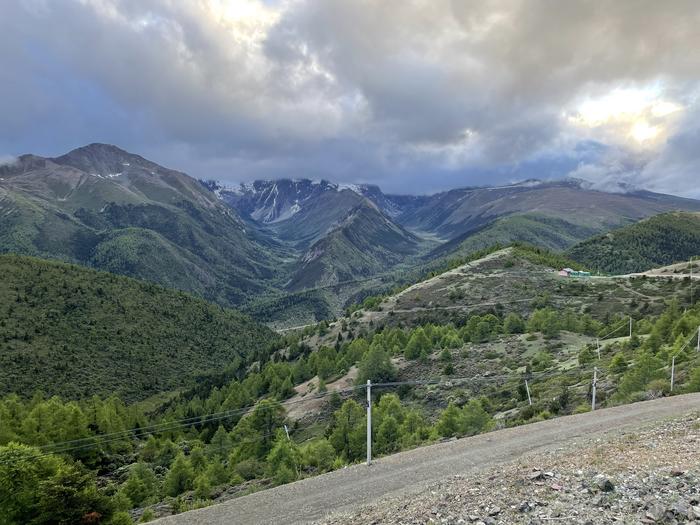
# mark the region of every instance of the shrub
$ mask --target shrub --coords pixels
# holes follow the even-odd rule
[[[310,442],[302,451],[302,460],[305,465],[315,468],[320,472],[325,472],[331,470],[336,457],[334,448],[325,438]]]
[[[245,480],[251,480],[261,476],[264,471],[264,467],[262,463],[256,459],[250,458],[252,459],[246,459],[239,462],[233,467],[234,473],[238,475]]]
[[[628,369],[628,364],[624,354],[621,352],[617,352],[613,357],[610,363],[610,368],[611,372],[618,374],[624,373]]]
[[[687,392],[700,392],[700,366],[692,370],[689,380],[685,387]]]

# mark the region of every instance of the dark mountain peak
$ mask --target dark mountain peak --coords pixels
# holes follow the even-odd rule
[[[258,180],[231,186],[227,186],[220,182],[208,181],[203,182],[205,186],[216,193],[220,198],[243,214],[263,224],[273,224],[288,220],[303,210],[309,211],[329,196],[344,192],[345,188],[341,188],[336,184],[326,180],[294,179],[278,179],[276,180]],[[354,204],[358,196],[348,200],[350,205]]]
[[[5,176],[15,175],[33,169],[42,169],[46,167],[47,159],[31,154],[24,154],[8,162],[0,164],[0,175]]]
[[[218,181],[201,181],[205,186],[216,193],[223,200],[254,220],[267,224],[283,221],[316,202],[333,194],[345,199],[351,207],[359,198],[367,199],[375,204],[382,212],[391,217],[396,217],[401,211],[400,203],[393,197],[385,195],[378,186],[371,184],[359,184],[337,183],[325,179],[315,180],[304,178],[284,178],[272,180],[259,180],[228,186]]]
[[[154,171],[163,169],[158,165],[138,155],[131,153],[111,144],[93,143],[75,149],[61,156],[49,159],[58,164],[75,168],[90,174],[105,176],[111,176],[135,169]]]

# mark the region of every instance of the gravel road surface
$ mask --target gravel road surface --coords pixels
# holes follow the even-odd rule
[[[681,415],[700,408],[700,394],[687,394],[564,417],[424,447],[382,458],[374,462],[372,466],[358,465],[246,496],[217,505],[161,519],[151,522],[160,525],[186,525],[275,524],[308,523],[320,520],[332,513],[350,511],[383,497],[409,497],[422,491],[428,484],[450,476],[463,475],[515,459],[525,454],[583,441],[595,436]]]

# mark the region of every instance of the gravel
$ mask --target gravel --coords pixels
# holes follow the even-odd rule
[[[553,523],[582,524],[616,523],[623,524],[700,524],[700,420],[696,412],[680,418],[646,427],[636,432],[627,432],[590,440],[576,445],[525,456],[515,461],[468,476],[454,476],[432,484],[421,494],[410,498],[384,499],[349,513],[334,515],[319,522],[325,525],[384,524],[408,525],[413,524],[549,524]]]
[[[283,524],[320,522],[325,523],[427,523],[458,522],[472,516],[484,523],[529,523],[533,514],[514,512],[523,502],[534,508],[534,517],[553,510],[541,508],[555,495],[563,500],[582,488],[574,486],[576,481],[591,483],[598,473],[607,476],[616,490],[607,493],[599,491],[590,497],[604,497],[598,503],[621,492],[623,485],[606,463],[599,465],[590,460],[569,471],[560,466],[559,458],[570,457],[571,462],[614,441],[620,433],[634,431],[698,410],[700,406],[700,394],[686,394],[557,418],[415,449],[380,458],[370,466],[357,465],[244,496],[210,507],[156,520],[159,525],[176,525]],[[669,461],[667,477],[679,480],[698,471],[689,461],[698,456],[684,451],[670,457],[680,461]],[[536,466],[542,473],[542,479],[530,481],[528,477]],[[670,468],[683,469],[683,476],[671,476]],[[582,452],[565,455],[576,447],[584,446]],[[563,510],[557,521],[566,523],[567,515]],[[595,513],[588,518],[594,523],[602,522]],[[577,469],[582,471],[580,480],[575,478]],[[629,465],[635,465],[636,459],[628,458]],[[539,494],[528,499],[528,494],[535,491]],[[461,488],[451,488],[454,483],[461,484]],[[555,522],[553,516],[543,522]],[[433,508],[442,515],[431,514]],[[624,451],[627,444],[617,448]],[[590,506],[597,513],[598,506]]]

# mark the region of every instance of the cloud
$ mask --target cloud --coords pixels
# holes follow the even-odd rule
[[[245,180],[258,177],[317,176],[346,181],[373,181],[395,191],[424,191],[531,176],[558,176],[580,173],[602,184],[617,178],[685,194],[695,191],[690,177],[697,162],[685,144],[695,136],[688,115],[696,113],[700,55],[689,51],[700,46],[700,7],[695,0],[567,2],[547,0],[476,1],[426,0],[200,0],[188,2],[124,0],[25,0],[4,6],[0,29],[0,148],[19,154],[28,151],[51,154],[92,141],[113,142],[200,177]],[[605,151],[583,151],[580,144],[602,143]]]
[[[18,159],[15,156],[11,155],[4,155],[0,154],[0,167],[5,166],[10,166],[16,163]]]
[[[687,114],[679,132],[668,140],[659,154],[646,164],[639,175],[639,183],[649,188],[670,193],[678,193],[695,198],[700,198],[700,152],[698,148],[700,144],[700,107],[695,106],[693,111]]]

